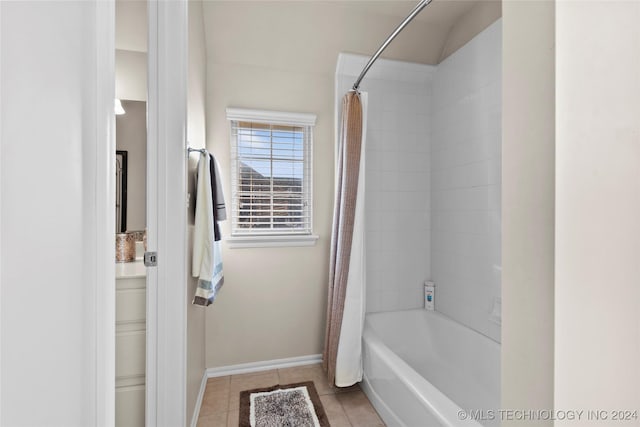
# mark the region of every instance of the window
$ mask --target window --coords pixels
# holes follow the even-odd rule
[[[231,246],[281,246],[314,244],[317,237],[312,235],[312,131],[315,124],[315,115],[239,109],[228,108],[227,117],[231,125],[231,172],[232,176],[231,213],[232,229]]]

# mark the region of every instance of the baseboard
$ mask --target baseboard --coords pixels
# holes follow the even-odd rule
[[[312,355],[271,360],[224,366],[220,367],[210,368],[206,369],[206,376],[210,378],[230,375],[234,375],[278,369],[320,363],[323,355],[319,354]]]
[[[200,389],[198,394],[191,421],[191,427],[197,427],[197,423],[206,387],[208,377],[205,369],[202,379]]]

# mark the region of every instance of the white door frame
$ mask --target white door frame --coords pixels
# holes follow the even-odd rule
[[[147,269],[147,318],[146,427],[166,426],[170,427],[186,425],[186,378],[187,322],[186,318],[187,290],[186,233],[187,229],[186,206],[187,195],[186,164],[188,25],[187,0],[168,1],[150,0],[148,4],[149,27],[148,40],[148,83],[147,204],[148,250],[157,252],[158,266]]]
[[[95,358],[96,364],[95,425],[109,427],[115,424],[115,275],[115,247],[114,243],[115,227],[115,118],[113,106],[115,95],[115,0],[102,1],[95,0],[95,66],[97,83],[96,88],[96,137],[94,165],[86,168],[84,182],[90,182],[95,178],[95,234],[96,262],[95,279],[96,284],[95,297]]]

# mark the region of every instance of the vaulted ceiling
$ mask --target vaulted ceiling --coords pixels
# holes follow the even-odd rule
[[[357,1],[349,0],[327,1],[204,1],[204,19],[209,61],[240,64],[308,72],[333,73],[338,52],[346,52],[371,55],[386,38],[416,5],[416,1]],[[483,1],[434,0],[405,29],[388,48],[383,57],[400,60],[429,64],[436,64],[500,16],[500,3]],[[450,35],[466,17],[479,15],[483,23],[463,26],[461,35],[454,35],[452,44]],[[481,9],[480,13],[472,13]]]
[[[418,1],[394,0],[377,1],[363,0],[263,0],[255,1],[233,0],[204,0],[204,16],[208,55],[233,62],[279,68],[283,66],[321,72],[334,72],[326,67],[335,60],[336,52],[348,52],[370,55],[416,5]],[[500,0],[433,0],[397,38],[389,47],[382,57],[435,65],[466,42],[500,16]],[[116,34],[116,48],[142,52],[146,51],[146,2],[137,0],[116,0],[117,29]]]

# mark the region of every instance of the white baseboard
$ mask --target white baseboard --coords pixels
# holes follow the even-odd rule
[[[203,375],[199,392],[197,398],[195,406],[190,425],[193,427],[197,427],[197,423],[206,387],[208,377],[206,369]]]
[[[320,363],[323,355],[319,354],[312,355],[271,360],[224,366],[220,367],[210,368],[206,369],[206,376],[210,378],[230,375],[234,375],[278,369]]]

